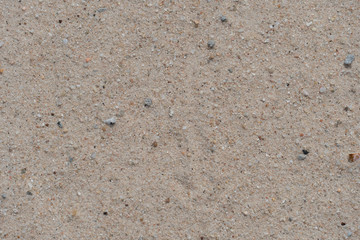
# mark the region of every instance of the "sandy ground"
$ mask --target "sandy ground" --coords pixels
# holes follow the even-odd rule
[[[142,1],[138,0],[0,0],[0,112],[0,239],[128,239],[141,240],[164,239],[360,239],[360,161],[348,162],[348,154],[360,152],[360,70],[360,2],[356,0],[273,0],[227,0],[171,0]],[[353,54],[356,58],[349,67],[343,66],[347,54]],[[111,126],[103,122],[111,117],[117,121]]]

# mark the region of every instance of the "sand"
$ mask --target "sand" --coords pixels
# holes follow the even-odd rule
[[[133,239],[138,240],[161,239],[360,239],[360,161],[348,162],[349,154],[360,152],[360,111],[359,107],[360,85],[360,2],[356,0],[335,1],[329,0],[296,1],[292,0],[233,0],[223,1],[211,0],[163,1],[117,0],[5,0],[0,2],[0,111],[0,239]],[[343,63],[349,54],[354,54],[354,61],[346,67]]]

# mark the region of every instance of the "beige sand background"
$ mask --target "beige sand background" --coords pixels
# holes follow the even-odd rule
[[[285,0],[223,0],[159,0],[153,1],[131,0],[0,0],[0,6],[0,110],[0,239],[219,239],[360,239],[359,180],[360,161],[348,162],[348,154],[360,152],[360,116],[359,112],[360,80],[360,1],[311,0],[307,1]],[[355,60],[348,69],[343,64],[347,54],[354,54]],[[107,126],[103,120],[116,117],[114,126]],[[146,98],[152,99],[151,107],[143,105]],[[212,49],[207,48],[210,39],[216,44]]]

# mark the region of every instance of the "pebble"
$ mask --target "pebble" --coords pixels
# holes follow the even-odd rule
[[[350,67],[355,58],[356,57],[352,54],[348,54],[350,55],[347,55],[346,59],[344,60],[344,64],[346,67]]]
[[[0,41],[0,49],[5,43],[2,41]]]
[[[100,13],[104,12],[108,9],[106,8],[99,8],[97,11]]]
[[[171,109],[169,111],[169,116],[172,117],[173,117],[174,113],[174,111],[175,110]]]
[[[5,198],[7,197],[6,194],[2,194],[1,196],[3,199],[7,199]]]
[[[96,152],[92,153],[90,157],[91,159],[95,159],[96,157],[96,153],[94,153]]]
[[[68,39],[64,38],[66,39],[63,39],[63,43],[66,44],[68,44]]]
[[[34,194],[30,191],[27,191],[26,194],[30,196]]]
[[[220,16],[221,23],[222,22],[227,22],[227,18],[224,16]]]
[[[112,126],[116,123],[116,119],[117,118],[113,117],[111,118],[110,118],[104,121],[104,123],[110,126]]]
[[[207,44],[208,48],[210,49],[214,48],[215,44],[215,41],[213,40],[209,40]]]
[[[63,128],[63,126],[61,122],[59,121],[58,120],[57,125],[60,127],[58,128]]]
[[[299,154],[297,158],[299,159],[297,160],[305,160],[306,159],[306,155],[304,154]]]
[[[327,87],[321,87],[319,91],[321,93],[325,93],[327,89],[325,88]]]
[[[308,97],[309,95],[309,93],[305,90],[302,91],[302,92],[304,96]]]
[[[150,98],[146,98],[144,101],[144,106],[146,107],[150,107],[152,104],[152,100]]]

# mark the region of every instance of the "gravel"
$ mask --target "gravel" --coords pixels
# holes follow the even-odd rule
[[[221,23],[222,22],[227,22],[227,18],[224,16],[220,16]]]
[[[111,126],[115,125],[116,121],[116,119],[117,118],[114,117],[110,118],[104,121],[104,123],[110,126]]]
[[[215,41],[213,40],[209,40],[207,44],[208,48],[210,49],[214,48],[215,44]]]
[[[344,60],[344,64],[346,67],[350,67],[355,58],[356,57],[352,54],[348,54],[350,55],[347,55],[346,59]]]
[[[304,154],[299,154],[297,158],[299,160],[305,160],[306,159],[306,155]]]
[[[146,107],[150,107],[152,104],[152,100],[150,98],[146,98],[144,101],[144,106]]]

